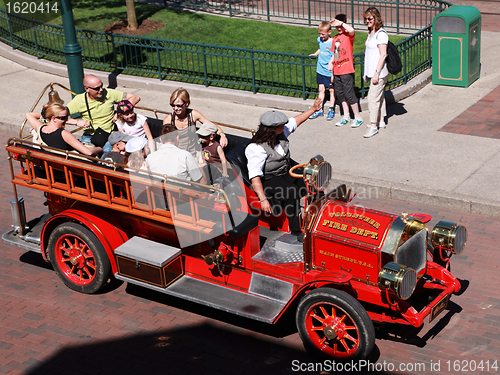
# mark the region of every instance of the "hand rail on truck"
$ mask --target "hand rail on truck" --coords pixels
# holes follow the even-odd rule
[[[61,84],[56,82],[51,82],[43,88],[41,92],[29,112],[33,112],[49,89],[50,89],[49,94],[58,93],[54,90],[54,86],[58,86],[73,95],[73,96],[77,94],[68,88]],[[153,114],[155,119],[159,119],[159,114],[163,114],[166,115],[170,113],[166,111],[138,105],[134,107],[143,111],[149,112]],[[215,125],[227,128],[241,131],[250,132],[252,136],[256,133],[256,129],[250,129],[234,125],[226,124],[217,122],[213,122]],[[20,139],[25,140],[29,139],[33,136],[31,134],[25,137],[23,134],[28,119],[24,119],[21,125],[19,136]],[[74,133],[82,130],[83,128],[76,127],[69,132]],[[80,118],[81,116],[76,117]]]

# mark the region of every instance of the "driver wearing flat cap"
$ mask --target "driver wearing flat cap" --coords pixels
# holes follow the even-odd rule
[[[288,137],[293,132],[316,111],[320,109],[322,104],[320,99],[316,99],[312,108],[290,119],[284,113],[277,111],[268,111],[261,116],[259,128],[245,151],[249,175],[253,188],[257,195],[263,211],[278,214],[284,210],[288,218],[291,233],[296,236],[298,241],[302,243],[303,237],[300,221],[300,198],[306,195],[306,189],[303,180],[291,177],[288,172],[291,166]]]

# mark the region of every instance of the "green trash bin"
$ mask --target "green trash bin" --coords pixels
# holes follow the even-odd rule
[[[467,87],[480,77],[480,54],[481,16],[480,12],[476,7],[455,5],[434,17],[432,28],[432,58],[433,62],[432,75],[432,84],[463,87]]]

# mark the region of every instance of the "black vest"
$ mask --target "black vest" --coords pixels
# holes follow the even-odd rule
[[[267,143],[262,143],[261,145],[267,153],[267,157],[264,166],[263,170],[264,174],[264,179],[269,179],[275,176],[280,176],[286,174],[290,168],[289,163],[290,154],[289,149],[289,144],[288,140],[283,133],[278,135],[278,140],[285,153],[285,157],[281,155],[276,151]]]

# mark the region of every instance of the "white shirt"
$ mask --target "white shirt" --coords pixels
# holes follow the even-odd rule
[[[263,172],[264,165],[267,158],[267,153],[261,145],[255,143],[251,143],[245,148],[245,153],[248,163],[247,162],[249,177],[250,180],[256,176],[263,177],[264,173]],[[283,131],[286,138],[297,129],[297,124],[295,118],[290,118]],[[275,146],[274,150],[284,157],[285,153],[280,144]]]
[[[365,52],[364,71],[364,76],[370,78],[374,76],[380,57],[380,52],[378,46],[381,44],[388,44],[388,35],[382,27],[370,37],[368,37],[365,43],[366,48]],[[389,74],[386,62],[379,73],[379,78],[384,78]]]
[[[146,159],[146,164],[149,171],[182,179],[196,181],[200,180],[203,176],[196,160],[188,151],[182,150],[172,144],[162,144],[158,150],[150,154]]]
[[[117,118],[116,124],[119,130],[125,132],[125,134],[132,136],[139,136],[146,137],[144,128],[144,124],[148,118],[140,114],[136,114],[136,121],[133,123],[128,123]]]

